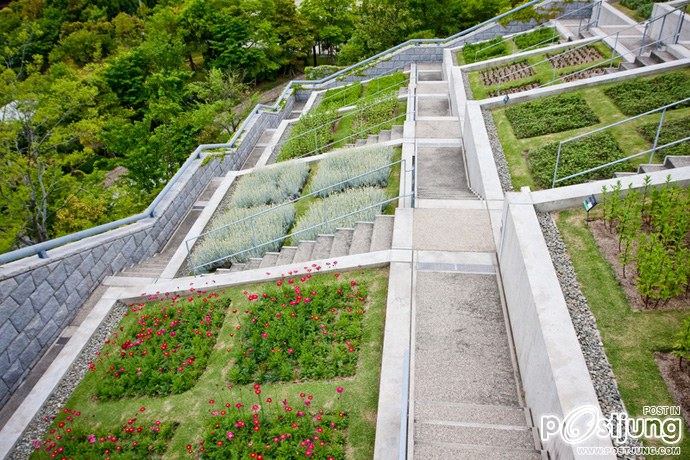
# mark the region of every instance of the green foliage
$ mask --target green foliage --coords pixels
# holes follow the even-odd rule
[[[322,197],[351,188],[365,186],[386,187],[388,182],[391,169],[390,165],[393,154],[392,147],[383,147],[373,146],[355,151],[345,150],[341,153],[330,157],[319,162],[318,169],[311,183],[312,191],[323,190],[318,195]]]
[[[610,133],[605,132],[588,136],[580,140],[564,144],[562,148],[557,179],[611,162],[622,157],[623,153],[613,137]],[[543,188],[551,188],[558,147],[558,143],[551,143],[529,151],[527,159],[531,174],[538,185]],[[556,184],[560,186],[586,181],[611,177],[617,169],[615,165],[594,172],[565,181]]]
[[[603,91],[625,115],[631,116],[640,114],[685,98],[690,97],[690,80],[684,71],[675,71],[652,77],[635,79],[622,82]]]
[[[322,153],[326,150],[331,138],[333,124],[337,118],[337,112],[334,110],[313,110],[300,118],[292,127],[289,138],[283,145],[278,155],[278,161],[284,161],[290,159],[314,155]]]
[[[318,108],[320,111],[340,108],[355,104],[361,95],[362,93],[362,85],[360,82],[356,82],[343,87],[331,89],[325,92],[319,103]]]
[[[345,67],[340,66],[330,65],[322,65],[318,66],[308,66],[304,68],[305,75],[305,79],[310,80],[319,80],[336,72],[344,68]]]
[[[660,134],[658,142],[658,146],[680,140],[690,136],[690,117],[685,117],[680,119],[671,121],[664,121]],[[686,141],[664,149],[658,152],[662,155],[690,155],[690,141]],[[658,122],[643,125],[638,128],[639,133],[652,144],[656,136],[658,126]]]
[[[359,284],[354,280],[347,282],[317,278],[313,280],[310,275],[286,282],[279,281],[276,286],[259,293],[248,293],[248,299],[256,304],[243,318],[238,334],[239,344],[231,353],[234,364],[229,373],[231,383],[244,384],[254,382],[260,383],[309,379],[317,380],[354,375],[356,368],[368,292],[365,283]]]
[[[683,321],[681,326],[676,333],[674,339],[673,349],[673,353],[681,359],[690,359],[690,316]]]
[[[309,173],[309,166],[305,163],[293,163],[257,170],[240,178],[230,200],[231,206],[246,208],[267,204],[277,204],[297,197]]]
[[[371,222],[381,211],[383,205],[373,206],[389,198],[384,189],[371,187],[352,189],[339,193],[330,195],[326,198],[316,201],[310,206],[307,212],[298,218],[292,232],[294,240],[314,240],[318,234],[328,234],[333,232],[338,228],[344,228],[353,227],[356,222],[361,221]]]
[[[506,109],[506,116],[510,122],[517,139],[526,138],[565,131],[595,124],[599,122],[598,118],[581,96],[575,93],[568,93],[539,99],[533,101],[511,106]]]
[[[462,52],[463,59],[466,64],[482,61],[493,58],[510,54],[508,43],[503,37],[497,37],[487,41],[476,43],[470,43],[463,45]]]
[[[653,9],[653,4],[659,0],[621,0],[620,3],[623,6],[629,9],[634,11],[638,18],[643,19],[650,17]]]
[[[519,50],[524,50],[529,48],[545,46],[552,43],[558,42],[560,36],[556,29],[551,27],[547,27],[543,28],[540,28],[531,32],[518,35],[511,39]]]
[[[128,318],[122,323],[122,329],[113,333],[102,348],[98,358],[91,368],[102,382],[96,389],[97,397],[105,399],[115,399],[140,395],[160,396],[181,393],[191,388],[206,368],[208,358],[214,346],[228,305],[215,294],[200,294],[186,298],[173,298],[154,303],[129,306]]]

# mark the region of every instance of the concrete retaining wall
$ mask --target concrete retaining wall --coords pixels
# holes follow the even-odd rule
[[[47,259],[32,257],[0,266],[0,403],[4,403],[20,384],[36,362],[70,323],[76,312],[105,277],[148,258],[161,250],[210,180],[242,165],[265,129],[275,127],[291,110],[295,98],[290,97],[281,111],[261,113],[245,135],[235,154],[203,164],[201,159],[195,161],[156,208],[154,217],[50,251]]]
[[[473,101],[468,101],[463,126],[463,139],[467,168],[467,172],[470,188],[486,200],[503,200],[503,193],[493,155],[480,104]]]
[[[535,424],[539,429],[541,417],[545,415],[554,415],[562,418],[576,408],[590,406],[601,415],[599,404],[546,244],[533,206],[529,201],[529,196],[509,192],[504,206],[503,215],[501,242],[498,252],[499,263],[517,358],[527,405],[532,411]],[[566,459],[583,458],[587,456],[577,454],[575,446],[565,443],[558,435],[543,444],[551,458]],[[593,436],[581,445],[591,447],[612,447],[611,439]],[[572,428],[586,428],[578,423],[588,421],[578,418]],[[616,458],[602,455],[596,458]]]

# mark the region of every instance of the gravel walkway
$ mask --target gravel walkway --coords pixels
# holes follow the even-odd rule
[[[504,192],[513,191],[512,180],[506,159],[501,145],[496,127],[491,112],[486,109],[482,109],[482,111],[492,152],[497,169],[501,185]]]

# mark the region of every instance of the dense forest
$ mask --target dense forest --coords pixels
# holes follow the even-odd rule
[[[347,65],[412,37],[444,37],[510,8],[512,0],[304,0],[298,9],[292,0],[13,0],[0,13],[0,253],[130,215],[144,208],[198,144],[226,141],[252,103],[257,92],[294,76],[314,62]]]

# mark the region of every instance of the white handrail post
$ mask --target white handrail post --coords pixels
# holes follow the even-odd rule
[[[661,130],[663,125],[666,113],[667,108],[664,108],[661,114],[659,124],[658,124],[653,144],[649,159],[649,163],[653,163],[652,162],[657,149],[658,141],[660,137]]]
[[[563,141],[562,141],[560,142],[559,142],[554,170],[552,182],[552,188],[554,188],[556,183],[557,177],[558,168],[560,160]]]

